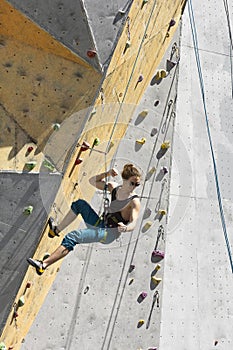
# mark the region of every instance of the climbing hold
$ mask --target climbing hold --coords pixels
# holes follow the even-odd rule
[[[155,77],[157,80],[165,78],[167,75],[167,71],[163,69],[159,69],[161,70],[158,70],[155,76]]]
[[[139,116],[142,117],[146,117],[148,113],[148,110],[142,110],[144,111],[140,112]]]
[[[43,166],[50,170],[50,171],[54,171],[55,167],[52,163],[47,160],[44,160],[43,162]]]
[[[97,52],[94,50],[88,50],[87,52],[87,56],[90,58],[94,58],[96,56]]]
[[[139,77],[137,83],[141,82],[144,78],[143,75],[139,75]]]
[[[157,212],[162,216],[166,215],[166,210],[161,209]]]
[[[47,251],[44,255],[42,260],[45,261],[43,260],[47,259],[50,255]]]
[[[129,268],[129,274],[131,272],[135,269],[135,265],[133,264],[131,264]]]
[[[31,214],[33,210],[33,206],[29,205],[30,206],[25,207],[23,213],[26,215],[30,215]]]
[[[131,44],[130,40],[127,40],[125,46],[125,50],[127,50],[131,45]]]
[[[136,141],[137,143],[142,145],[146,142],[146,138],[140,138],[142,139],[137,139]]]
[[[161,268],[161,265],[159,264],[157,264],[154,269],[156,272]]]
[[[140,319],[138,322],[138,327],[137,325],[138,328],[142,326],[145,322],[143,319]]]
[[[152,253],[152,257],[157,257],[164,258],[165,253],[163,251],[159,250],[154,250]]]
[[[89,291],[89,286],[87,286],[84,291],[84,295],[85,294]]]
[[[129,285],[130,285],[134,282],[134,278],[133,278],[129,281]]]
[[[152,221],[148,221],[144,226],[143,229],[143,231],[146,231],[152,226],[153,222]]]
[[[157,128],[153,128],[151,131],[151,135],[152,137],[156,135],[158,133],[158,129]]]
[[[218,340],[215,340],[214,345],[215,346],[217,346],[218,342]]]
[[[25,167],[28,168],[26,169],[30,171],[31,170],[36,166],[37,162],[35,161],[28,161],[30,162],[26,162]]]
[[[145,179],[146,181],[150,179],[150,178],[153,174],[154,172],[155,174],[156,168],[153,166],[148,172]]]
[[[152,276],[151,278],[151,282],[156,285],[158,285],[162,280],[162,278],[160,278]]]
[[[22,307],[25,303],[24,295],[23,295],[19,298],[18,303],[18,307]]]
[[[157,107],[159,104],[159,100],[157,100],[154,102],[154,106]]]
[[[92,147],[99,145],[100,141],[101,140],[97,137],[96,137],[93,142]]]
[[[6,345],[2,342],[0,344],[0,350],[7,350],[7,349]]]
[[[27,282],[26,287],[26,289],[29,289],[31,286],[31,282]]]
[[[167,175],[168,171],[167,167],[163,167],[162,166],[161,171],[163,171],[165,175],[166,173]]]
[[[172,61],[167,59],[166,66],[167,71],[170,72],[174,67],[177,63],[178,62]]]
[[[147,2],[148,4],[148,0],[143,0],[142,5],[143,7]]]
[[[161,149],[168,149],[170,146],[170,141],[164,141],[161,145]]]
[[[59,123],[55,123],[54,125],[53,123],[53,127],[54,131],[58,131],[60,128],[60,124]]]
[[[90,144],[85,141],[83,141],[81,147],[81,152],[88,150],[90,148]]]
[[[176,24],[176,21],[173,19],[172,18],[169,24],[169,29]]]
[[[144,292],[141,292],[139,297],[143,300],[147,297],[147,292],[143,291]]]
[[[150,348],[147,350],[157,350],[157,347],[152,347],[154,348]]]
[[[31,146],[29,146],[27,150],[27,152],[28,154],[32,152],[33,151],[33,147]]]
[[[76,158],[75,163],[73,164],[77,165],[81,164],[83,161],[83,159],[81,158]]]
[[[90,116],[94,116],[92,115],[96,114],[96,112],[97,112],[95,107],[94,107],[90,114]]]

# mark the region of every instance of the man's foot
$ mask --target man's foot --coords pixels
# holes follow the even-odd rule
[[[38,260],[30,258],[28,258],[27,261],[30,265],[36,268],[36,272],[40,275],[42,275],[44,273],[45,269],[45,267],[43,265],[43,261]]]
[[[48,234],[50,238],[52,238],[56,236],[59,236],[59,233],[56,225],[55,224],[54,220],[51,216],[48,221],[49,226],[50,230],[49,228],[49,234]]]

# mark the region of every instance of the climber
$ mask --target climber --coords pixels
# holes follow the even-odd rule
[[[65,235],[60,246],[48,257],[42,261],[30,258],[27,259],[29,264],[36,268],[37,273],[41,275],[48,266],[65,257],[69,252],[73,250],[76,244],[98,242],[105,244],[111,243],[120,236],[122,232],[126,232],[131,231],[135,228],[137,219],[139,214],[140,206],[139,196],[134,191],[135,187],[139,186],[141,175],[138,169],[132,164],[125,164],[121,174],[123,182],[120,186],[117,182],[106,182],[105,179],[109,176],[114,177],[118,175],[117,171],[113,168],[106,172],[94,176],[89,179],[90,184],[100,190],[111,192],[111,202],[100,217],[85,200],[79,199],[71,204],[71,208],[60,224],[56,226],[53,218],[49,218],[49,222],[50,231],[53,235],[57,235],[73,222],[80,213],[87,227],[88,228],[74,230]]]

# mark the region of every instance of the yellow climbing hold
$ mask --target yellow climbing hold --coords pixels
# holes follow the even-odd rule
[[[151,282],[156,285],[158,285],[162,280],[162,278],[154,277],[155,276],[151,277]]]
[[[164,141],[161,146],[161,149],[168,149],[170,146],[170,141]]]
[[[158,70],[156,74],[156,79],[162,79],[166,77],[167,75],[167,71],[163,69],[159,70]]]
[[[148,110],[142,110],[144,111],[140,112],[139,116],[142,117],[146,117],[148,113]]]
[[[164,210],[160,209],[159,212],[159,214],[163,216],[166,215],[166,210]]]
[[[144,226],[143,228],[144,230],[148,230],[152,225],[154,223],[152,221],[148,221]]]
[[[146,141],[146,139],[144,138],[140,138],[142,139],[138,139],[135,141],[139,144],[143,145]]]
[[[143,325],[145,322],[143,319],[141,319],[138,321],[138,325],[139,327]]]
[[[160,266],[162,265],[158,264],[156,265],[154,270],[157,271],[162,267]]]

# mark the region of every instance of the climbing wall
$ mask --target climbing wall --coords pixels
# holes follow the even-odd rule
[[[177,64],[171,62],[177,48],[171,45],[169,54],[170,62],[164,62],[161,70],[155,71],[171,41],[177,27],[185,1],[177,0],[173,3],[138,1],[113,4],[102,8],[89,2],[79,3],[69,2],[66,8],[61,2],[52,7],[49,3],[19,1],[10,3],[18,7],[12,7],[8,2],[2,1],[0,7],[2,18],[1,54],[5,63],[1,78],[1,102],[2,128],[6,126],[6,133],[1,133],[1,169],[22,172],[21,176],[28,172],[32,175],[51,174],[62,180],[52,207],[53,193],[52,188],[44,186],[43,176],[40,176],[41,211],[44,198],[51,197],[51,203],[45,208],[48,216],[50,209],[58,221],[66,213],[73,199],[81,196],[90,201],[93,192],[88,183],[88,176],[93,175],[93,168],[97,172],[104,169],[105,164],[110,165],[120,141],[126,132],[129,122],[134,120],[137,129],[144,119],[149,123],[153,113],[144,110],[152,106],[142,106],[143,111],[135,110],[149,84],[154,90],[166,79],[170,87],[173,77],[169,74]],[[59,269],[59,263],[49,269],[46,281],[35,274],[33,269],[28,269],[19,289],[14,288],[15,299],[8,308],[10,313],[1,338],[10,347],[19,348]],[[166,143],[167,129],[173,119],[173,107],[176,98],[160,103],[154,100],[154,108],[158,107],[158,120],[163,124],[149,129],[146,144],[140,128],[137,142],[126,158],[141,156],[148,149],[148,154],[156,152],[156,162],[165,155],[169,156],[169,142]],[[109,317],[110,308],[106,308],[105,321],[107,325],[105,336],[101,335],[105,347],[112,342],[112,338],[115,314],[115,298],[124,287],[119,283],[128,277],[127,261],[131,237],[123,243],[121,262],[115,249],[115,259],[123,269],[118,270],[119,280],[118,290],[112,290],[113,295],[109,295],[109,304],[113,303],[112,316]],[[62,237],[54,239],[48,238],[48,228],[43,219],[38,227],[36,257],[41,257],[50,252],[61,242]],[[166,190],[165,182],[161,182],[167,171],[162,169],[154,171],[154,166],[148,157],[147,161],[147,170],[142,170],[148,185],[144,188],[150,192],[150,184],[156,175],[161,198],[154,196],[158,204]],[[155,221],[166,218],[166,210],[155,205],[155,217],[149,218],[149,208],[146,215],[148,220],[141,232],[146,233]],[[94,248],[90,246],[79,259],[87,262],[86,267],[92,264],[91,253]],[[71,322],[66,347],[72,347],[72,335],[75,331],[74,322]],[[84,140],[89,142],[90,148],[80,156],[80,145]],[[79,307],[79,298],[75,304],[73,320]],[[129,129],[129,139],[135,136],[135,131]],[[75,19],[75,28],[72,32],[71,18]],[[112,251],[105,248],[105,254],[112,256]],[[104,259],[101,254],[97,254],[96,261]],[[81,275],[79,290],[83,288],[83,279]],[[69,18],[61,25],[60,21],[64,16]],[[154,340],[145,335],[142,341]],[[141,329],[143,322],[137,323],[136,328]],[[32,221],[35,212],[28,212]],[[120,167],[123,163],[116,160],[116,166]],[[94,21],[96,12],[99,16],[99,21]],[[152,291],[155,286],[151,286],[150,298],[153,298]],[[156,46],[155,56],[150,56]],[[163,110],[162,122],[159,108]],[[24,255],[18,252],[18,260]],[[141,300],[142,295],[138,300],[138,304],[142,305]],[[95,277],[91,273],[90,278],[95,281]],[[96,288],[101,299],[100,288]],[[92,294],[94,298],[92,302],[96,301],[96,294]],[[156,294],[156,303],[160,296]],[[61,304],[58,296],[57,305]],[[155,227],[158,235],[159,227]],[[14,96],[12,104],[12,91]]]
[[[227,14],[223,3],[194,1],[192,5],[193,13],[187,4],[184,14],[181,41],[181,53],[180,70],[178,86],[177,113],[174,137],[172,176],[169,201],[169,213],[166,244],[165,275],[161,327],[161,337],[159,349],[193,349],[229,350],[233,349],[232,326],[233,304],[231,296],[233,286],[231,254],[233,242],[232,217],[232,167],[233,163],[232,144],[232,107],[232,55],[229,50],[230,44],[228,33]],[[194,45],[199,48],[200,64],[204,85],[205,104],[216,166],[215,171],[208,137],[203,103],[191,29],[191,23],[195,25],[199,42]],[[222,202],[222,212],[225,218],[225,225],[222,223],[219,202],[220,197]],[[232,24],[232,4],[229,3],[229,15]],[[190,20],[188,8],[195,18],[194,22]],[[216,178],[219,186],[219,197],[216,191]],[[218,22],[222,23],[220,28]]]
[[[93,244],[88,246],[80,246],[64,260],[60,271],[30,331],[20,349],[54,349],[58,348],[67,349],[89,349],[95,344],[96,349],[156,349],[159,343],[161,308],[163,303],[162,296],[164,276],[163,269],[163,255],[165,247],[169,184],[170,178],[171,152],[176,111],[176,104],[179,52],[179,30],[149,83],[140,103],[133,114],[125,136],[111,160],[110,166],[114,166],[120,172],[125,163],[133,161],[143,174],[142,186],[137,189],[137,193],[141,196],[141,212],[137,227],[133,233],[128,233],[110,245]],[[91,204],[99,211],[102,200],[102,194],[98,190]],[[80,176],[87,171],[85,161],[80,165]],[[81,182],[81,193],[85,193],[87,185],[82,185],[81,177],[77,179]],[[161,256],[155,256],[155,250],[160,250]],[[122,181],[119,176],[113,180]],[[40,336],[43,331],[43,343]],[[166,78],[161,76],[166,72]],[[46,321],[46,331],[43,326]],[[104,163],[104,154],[101,161]]]
[[[0,223],[1,237],[0,245],[1,261],[2,261],[0,271],[1,309],[0,328],[2,331],[16,295],[15,291],[19,289],[27,269],[26,257],[34,252],[41,234],[41,229],[45,224],[47,217],[47,213],[50,209],[61,181],[61,177],[57,174],[44,174],[38,175],[10,173],[1,173],[0,180],[0,210],[2,219]],[[43,185],[46,190],[41,197],[40,181],[43,181]]]

